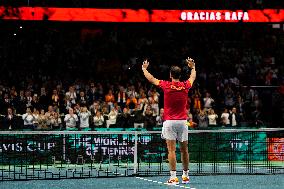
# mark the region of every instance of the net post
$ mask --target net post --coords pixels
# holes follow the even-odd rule
[[[137,173],[138,161],[138,133],[139,132],[135,131],[134,140],[134,144],[135,142],[134,147],[134,175],[138,174]]]

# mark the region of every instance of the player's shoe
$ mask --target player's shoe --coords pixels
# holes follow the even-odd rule
[[[190,181],[188,176],[182,176],[182,184],[188,184]]]
[[[178,185],[179,184],[179,180],[176,176],[176,178],[170,178],[167,182],[166,184],[169,185]]]

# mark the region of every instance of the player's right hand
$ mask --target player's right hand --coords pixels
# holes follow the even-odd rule
[[[149,64],[148,60],[144,60],[142,65],[142,69],[147,69],[149,65]]]

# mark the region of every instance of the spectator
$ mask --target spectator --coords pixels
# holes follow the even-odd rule
[[[30,108],[27,108],[26,111],[26,113],[22,115],[22,118],[24,122],[24,128],[27,129],[32,129],[32,130],[34,129],[33,125],[34,117],[32,113]]]
[[[64,102],[64,106],[65,108],[63,110],[65,114],[67,110],[68,111],[72,106],[72,104],[69,96],[65,96]]]
[[[54,112],[52,117],[50,121],[51,123],[51,129],[54,130],[61,130],[62,128],[62,121],[60,117],[58,112]]]
[[[114,108],[118,114],[121,114],[122,112],[122,110],[120,106],[116,103],[114,104]]]
[[[108,109],[107,105],[104,104],[102,108],[102,112],[101,113],[104,118],[105,123],[107,119],[108,120],[109,109]]]
[[[244,96],[245,102],[252,102],[253,101],[255,96],[258,95],[258,92],[252,88],[248,87],[247,87],[244,93]]]
[[[198,121],[198,127],[201,128],[207,128],[208,126],[208,118],[205,112],[205,110],[201,110],[197,117]]]
[[[24,113],[26,109],[26,99],[24,95],[24,91],[22,89],[19,93],[19,97],[17,99],[17,113],[21,114],[25,114]]]
[[[225,98],[225,105],[227,108],[231,108],[235,105],[234,96],[234,92],[229,85],[228,85],[226,89],[224,90]]]
[[[129,88],[127,92],[127,95],[128,97],[133,96],[135,99],[138,98],[138,94],[135,89],[135,87],[136,86],[132,85],[130,86],[129,87]]]
[[[70,85],[69,90],[70,91],[66,92],[65,96],[68,96],[71,103],[71,104],[75,104],[76,102],[77,94],[76,94],[74,86],[71,86]]]
[[[98,111],[100,111],[100,107],[99,102],[95,101],[90,107],[90,111],[93,117],[94,116],[95,116]]]
[[[164,118],[164,109],[162,108],[160,109],[160,113],[156,118],[156,126],[161,127],[163,126]]]
[[[104,124],[104,119],[103,114],[102,116],[100,111],[98,111],[94,117],[93,120],[94,118],[94,124],[95,128],[103,128]]]
[[[192,112],[191,114],[190,109],[188,109],[188,117],[187,122],[188,126],[192,127],[190,128],[194,128],[198,125],[196,124],[198,123],[194,122]]]
[[[87,106],[88,104],[88,100],[86,96],[85,97],[85,92],[84,91],[80,91],[79,96],[77,100],[77,101],[80,106]]]
[[[221,124],[224,126],[230,126],[230,123],[228,110],[229,109],[225,108],[223,113],[221,115]]]
[[[31,105],[31,107],[36,108],[38,111],[40,109],[40,105],[39,101],[38,96],[37,94],[34,94],[32,98]]]
[[[123,109],[125,108],[126,104],[126,100],[127,98],[125,90],[122,85],[121,87],[120,85],[119,90],[117,97],[117,102],[119,106]]]
[[[35,129],[38,129],[39,123],[39,111],[35,108],[34,107],[33,116],[34,117],[33,124]]]
[[[73,105],[74,112],[78,117],[80,110],[81,112],[81,108],[79,103],[75,103],[77,104]]]
[[[147,98],[145,93],[143,92],[142,91],[140,98],[138,100],[138,105],[137,103],[138,107],[138,110],[143,111],[146,104],[150,103],[149,102]]]
[[[53,93],[51,99],[52,105],[55,106],[60,106],[60,98],[57,90],[55,89],[54,88]]]
[[[12,94],[11,96],[10,94],[10,107],[12,107],[14,112],[15,113],[16,113],[16,109],[18,105],[18,100],[17,96],[16,96]]]
[[[10,92],[10,96],[13,97],[17,97],[18,94],[15,87],[16,86],[12,86]]]
[[[134,128],[144,128],[144,118],[142,110],[139,110],[137,107],[133,113],[134,117],[134,121],[133,122]],[[130,122],[129,124],[131,124]]]
[[[234,107],[233,107],[229,117],[230,122],[231,126],[236,127],[236,126],[240,126],[240,117],[238,113],[237,114],[237,109]]]
[[[4,97],[0,105],[1,107],[0,106],[1,110],[1,114],[5,114],[7,110],[11,105],[11,99],[9,98],[9,94],[5,93],[4,96]]]
[[[116,124],[117,116],[118,114],[115,108],[113,107],[108,115],[108,120],[106,120],[106,127],[109,128],[112,124],[112,126]]]
[[[126,105],[129,110],[130,110],[130,115],[136,107],[137,105],[137,99],[132,95],[130,95],[126,102]]]
[[[152,110],[150,105],[149,104],[146,108],[145,112],[143,113],[144,117],[144,127],[148,129],[148,130],[153,128],[156,124],[155,123],[155,117],[153,115],[153,110]]]
[[[32,102],[31,104],[32,100],[31,91],[26,91],[25,96],[26,101],[25,104],[26,102],[26,107],[31,107],[32,106]]]
[[[97,88],[96,88],[94,83],[92,83],[94,82],[90,83],[90,89],[88,90],[88,94],[89,104],[92,104],[93,102],[98,100],[98,95]]]
[[[12,108],[8,108],[7,111],[7,113],[4,118],[3,123],[4,123],[3,125],[3,129],[6,130],[14,130],[16,127],[16,115],[14,115]]]
[[[105,95],[105,102],[106,102],[108,106],[108,110],[110,110],[114,107],[115,99],[114,95],[112,90],[110,90],[109,89],[108,94]]]
[[[244,77],[243,76],[245,72],[245,65],[242,63],[238,63],[235,65],[236,71],[236,72],[240,77]]]
[[[44,109],[46,110],[49,102],[49,100],[47,96],[45,87],[43,87],[42,86],[40,95],[39,100],[39,104],[42,106],[39,108]]]
[[[87,107],[82,107],[81,110],[78,115],[80,119],[80,126],[81,130],[83,128],[88,128],[89,126],[89,118],[91,115],[90,111],[88,111]]]
[[[252,106],[253,109],[261,109],[262,105],[262,103],[258,96],[259,95],[255,95],[253,99]]]
[[[259,127],[264,125],[263,120],[262,122],[263,117],[262,119],[262,114],[260,110],[257,108],[252,112],[252,117],[254,126]]]
[[[47,129],[51,129],[51,120],[53,116],[54,112],[54,110],[53,106],[49,105],[51,106],[48,106],[48,110],[45,114],[46,122],[46,126],[49,128]]]
[[[236,107],[239,111],[240,120],[244,120],[245,114],[244,116],[245,110],[245,104],[242,97],[240,96],[238,96],[237,100]]]
[[[69,114],[66,114],[64,120],[66,124],[66,129],[71,129],[69,128],[73,129],[77,127],[78,117],[74,112],[74,111],[71,107],[69,110]]]
[[[103,101],[103,96],[104,98],[103,93],[104,95],[104,89],[102,85],[103,84],[98,83],[97,92],[98,98],[97,96],[98,100]]]
[[[193,103],[194,105],[193,104],[194,111],[201,110],[201,100],[200,102],[201,95],[198,89],[194,91],[193,98]]]
[[[130,116],[129,111],[127,108],[123,108],[123,111],[121,115],[118,115],[116,125],[117,123],[117,127],[124,128],[130,127],[129,126],[129,120]]]
[[[207,111],[213,107],[214,100],[212,99],[210,93],[208,92],[206,92],[206,96],[207,97],[203,98],[204,107],[206,111]]]
[[[218,116],[215,112],[214,109],[210,109],[209,112],[208,117],[209,123],[209,127],[216,127],[217,125],[217,120]]]
[[[150,104],[153,111],[153,116],[157,116],[159,113],[159,94],[154,87],[153,89],[149,91],[149,96],[148,100]]]
[[[38,129],[47,129],[48,128],[47,123],[47,119],[45,115],[44,109],[41,109],[40,114],[38,117]]]

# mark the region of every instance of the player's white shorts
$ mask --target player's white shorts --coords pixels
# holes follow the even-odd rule
[[[181,142],[188,141],[188,127],[186,124],[187,121],[185,120],[167,120],[163,122],[162,133],[162,138],[168,140],[177,140]]]

